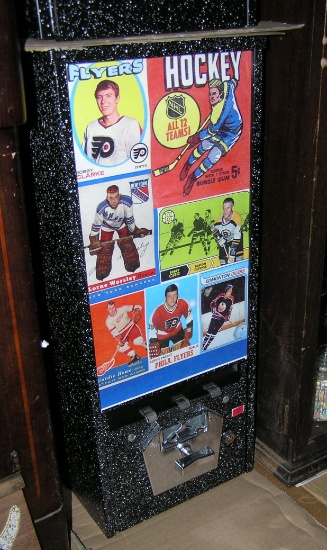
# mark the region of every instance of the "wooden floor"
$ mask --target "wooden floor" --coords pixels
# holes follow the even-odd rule
[[[312,480],[305,485],[288,488],[260,463],[256,462],[253,471],[230,481],[155,517],[107,539],[74,495],[70,495],[72,506],[72,550],[166,550],[177,548],[181,550],[197,550],[201,548],[208,550],[262,550],[262,548],[273,550],[319,550],[327,547],[327,472],[320,477]]]

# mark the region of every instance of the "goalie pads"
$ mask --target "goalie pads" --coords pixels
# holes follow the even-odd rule
[[[183,347],[191,345],[190,344],[190,339],[192,336],[192,328],[185,328],[184,331],[184,339],[183,343],[184,343]]]
[[[158,341],[153,341],[149,343],[149,355],[150,359],[157,357],[161,355],[161,350],[160,345]]]
[[[182,340],[174,344],[173,345],[170,349],[171,349],[171,351],[179,350],[180,349],[184,347],[186,347],[185,340]]]
[[[96,276],[97,280],[103,281],[107,277],[108,277],[111,271],[112,267],[112,258],[114,247],[114,243],[104,245],[97,254],[96,269]]]
[[[125,268],[127,272],[133,272],[140,267],[140,261],[138,252],[135,245],[133,241],[133,237],[131,235],[130,238],[123,239],[117,242],[122,254],[123,259]]]

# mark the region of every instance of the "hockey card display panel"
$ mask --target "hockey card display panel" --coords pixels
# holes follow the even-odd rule
[[[250,152],[253,51],[211,52],[138,59],[125,59],[79,63],[67,63],[66,67],[82,230],[101,411],[247,357],[248,341],[248,308],[250,247],[249,224],[250,196]]]

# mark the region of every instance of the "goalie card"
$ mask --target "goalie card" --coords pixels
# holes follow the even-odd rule
[[[156,266],[154,248],[154,227],[152,194],[149,176],[135,179],[128,178],[99,182],[82,186],[79,190],[86,269],[89,288],[90,304],[111,296],[112,289],[124,288],[136,291],[140,282],[154,280],[157,271]]]
[[[156,287],[150,288],[146,291],[147,317],[147,327],[149,354],[149,371],[156,370],[165,367],[173,367],[178,362],[195,357],[199,354],[198,330],[197,285],[197,278],[193,277],[187,280],[180,280]]]

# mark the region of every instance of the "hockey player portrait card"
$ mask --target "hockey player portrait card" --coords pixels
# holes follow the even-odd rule
[[[151,151],[152,172],[154,176],[154,203],[156,207],[170,205],[174,196],[174,203],[188,201],[233,191],[248,189],[250,185],[250,143],[251,119],[252,52],[231,51],[227,52],[174,56],[148,60],[148,80],[151,84],[150,105],[152,130]]]
[[[150,288],[146,291],[147,303],[147,326],[149,353],[149,371],[154,370],[172,365],[195,356],[199,353],[197,313],[197,279],[194,277],[187,280],[179,280],[173,283]]]
[[[68,64],[67,69],[68,85],[70,97],[71,121],[73,133],[75,161],[78,181],[82,181],[144,170],[149,167],[149,130],[147,92],[147,81],[146,60],[139,59],[112,61],[94,63]]]
[[[137,376],[147,371],[147,346],[145,334],[145,309],[143,293],[139,292],[123,296],[116,297],[91,306],[91,316],[96,358],[98,381],[100,387],[124,381],[128,378]]]
[[[104,300],[110,289],[134,284],[138,281],[154,276],[156,271],[155,264],[153,225],[153,206],[150,179],[145,177],[139,178],[135,177],[101,182],[80,186],[79,191],[83,236],[85,247],[85,259],[91,304],[95,298],[94,293],[102,292]]]
[[[249,258],[249,191],[242,191],[237,193],[233,193],[187,203],[170,206],[166,208],[159,209],[159,250],[162,282],[176,277],[197,273],[223,265],[240,261]]]
[[[229,345],[235,354],[242,353],[248,335],[247,322],[248,296],[248,262],[241,262],[239,266],[232,268],[227,268],[206,273],[201,275],[201,315],[202,337],[201,349],[202,353],[218,348],[222,348]],[[223,358],[223,350],[221,350],[220,357]],[[234,360],[241,358],[235,355]],[[241,346],[237,345],[241,342]]]

